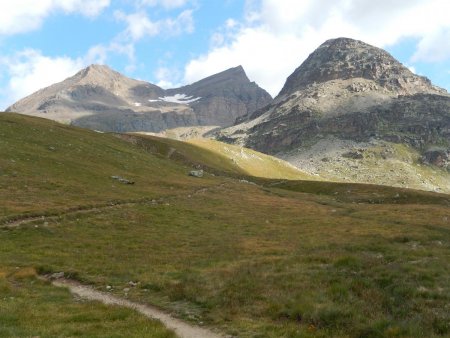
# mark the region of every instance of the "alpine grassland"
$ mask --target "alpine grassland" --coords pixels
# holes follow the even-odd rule
[[[141,303],[152,304],[189,322],[213,328],[233,337],[449,337],[450,330],[450,195],[381,186],[254,177],[249,169],[240,171],[214,148],[135,135],[103,134],[62,125],[46,120],[13,114],[0,114],[0,336],[171,337],[160,325],[128,310],[77,300],[66,291],[39,279],[39,275],[64,272],[65,276],[97,289]],[[203,178],[188,176],[191,169],[204,168]],[[135,184],[125,184],[112,176],[122,177]]]

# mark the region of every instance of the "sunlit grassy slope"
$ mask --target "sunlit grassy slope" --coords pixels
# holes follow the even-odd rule
[[[266,178],[279,178],[295,180],[317,180],[317,177],[306,173],[298,169],[286,162],[276,158],[250,149],[228,144],[210,139],[192,139],[185,142],[167,138],[162,138],[154,136],[147,136],[139,134],[133,134],[130,140],[150,149],[164,155],[169,158],[180,159],[196,165],[200,167],[205,167],[216,172],[224,172],[237,175],[243,175]]]
[[[215,183],[208,175],[201,181],[187,176],[190,168],[169,160],[158,154],[153,154],[111,135],[71,127],[44,119],[32,118],[22,115],[2,113],[0,117],[0,216],[9,217],[16,214],[58,211],[68,208],[87,207],[139,199],[151,199],[158,196]],[[135,185],[124,185],[110,176],[120,176],[135,182]]]
[[[8,220],[34,214],[45,216],[17,228],[0,228],[0,270],[11,271],[33,268],[40,272],[63,271],[85,283],[102,290],[111,284],[116,295],[125,296],[124,288],[129,288],[128,297],[137,301],[155,304],[189,321],[211,326],[237,337],[448,337],[450,333],[450,197],[446,195],[378,186],[310,181],[293,181],[246,177],[222,157],[211,157],[196,145],[129,136],[118,137],[59,125],[49,121],[10,114],[0,114],[0,221]],[[16,277],[3,274],[0,286],[8,295],[0,298],[0,328],[6,327],[17,335],[29,335],[21,325],[32,312],[18,311],[27,298],[39,311],[41,324],[31,321],[29,325],[55,331],[66,324],[63,308],[70,312],[74,302],[68,294],[31,279],[17,285]],[[88,311],[80,305],[75,311],[79,314],[81,337],[90,313],[103,321],[99,309]],[[190,177],[186,174],[196,166],[207,168],[205,177],[201,179]],[[119,175],[136,181],[135,185],[125,185],[109,177]],[[141,328],[140,319],[129,316],[120,325],[133,321]],[[91,205],[110,206],[89,211]],[[62,311],[61,315],[50,317],[54,309]],[[107,329],[100,326],[96,330],[108,335]],[[31,299],[32,284],[38,283]],[[76,328],[71,318],[69,331]],[[74,207],[87,212],[74,213]]]
[[[223,156],[234,165],[238,167],[244,172],[252,176],[268,178],[280,178],[296,180],[307,179],[311,179],[314,177],[305,173],[286,162],[271,156],[266,155],[256,151],[238,146],[226,144],[218,141],[207,139],[192,139],[187,142],[200,148],[209,150],[216,154],[216,156]]]

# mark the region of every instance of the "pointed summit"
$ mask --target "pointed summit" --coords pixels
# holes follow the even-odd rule
[[[287,80],[282,90],[279,95],[288,95],[311,84],[325,82],[335,80],[345,80],[357,78],[361,78],[374,81],[379,86],[387,90],[408,94],[416,92],[423,92],[424,90],[442,92],[441,90],[431,84],[427,78],[415,75],[387,52],[382,49],[373,46],[358,40],[347,38],[337,38],[326,41],[315,50],[294,72]]]
[[[263,89],[259,87],[256,83],[249,80],[243,67],[240,65],[210,76],[186,86],[175,89],[170,89],[169,92],[174,93],[180,92],[203,97],[210,97],[215,96],[220,92],[228,96],[228,95],[237,93],[243,98],[247,98],[251,101],[256,96],[260,102],[257,106],[265,105],[273,98]]]
[[[105,65],[93,64],[85,68],[80,71],[71,78],[73,82],[74,81],[79,85],[91,85],[102,86],[110,90],[114,90],[123,87],[129,87],[137,85],[144,82],[129,78]]]
[[[75,76],[83,77],[96,75],[101,74],[108,74],[117,73],[110,68],[106,65],[96,64],[92,64],[79,71]]]
[[[228,126],[234,123],[236,119],[268,104],[272,99],[269,94],[254,83],[250,82],[241,66],[233,68],[199,81],[195,84],[174,89],[165,90],[154,84],[130,78],[115,71],[105,65],[93,64],[81,70],[73,76],[61,82],[42,89],[10,106],[6,110],[32,115],[41,116],[76,125],[104,131],[144,131],[157,132],[170,128],[203,125],[216,126]]]
[[[241,80],[246,82],[250,82],[250,81],[242,65],[239,65],[239,66],[228,69],[222,72],[215,75],[217,77],[222,77],[224,78],[229,77],[230,79],[237,80]]]
[[[258,86],[255,82],[251,82],[247,76],[243,67],[239,65],[208,77],[192,84],[175,89],[171,89],[167,91],[170,95],[181,94],[185,94],[189,96],[203,98],[192,105],[198,109],[202,124],[210,124],[214,121],[211,117],[212,112],[221,118],[215,118],[216,124],[218,120],[220,125],[231,125],[240,117],[248,114],[266,105],[271,102],[272,98],[266,91]],[[236,104],[241,107],[232,112],[226,107]],[[227,105],[223,105],[223,98],[227,98]]]
[[[234,83],[250,83],[250,81],[246,74],[244,69],[240,64],[239,66],[231,68],[216,74],[212,75],[194,83],[188,86],[199,88],[202,87],[208,87],[214,85],[220,84],[221,87],[225,83],[231,82]]]

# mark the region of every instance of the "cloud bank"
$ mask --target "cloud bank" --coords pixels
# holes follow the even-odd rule
[[[39,89],[60,81],[75,74],[84,64],[83,59],[72,59],[68,57],[59,57],[53,58],[45,56],[39,51],[32,49],[27,49],[11,57],[6,57],[0,58],[0,67],[6,68],[9,74],[9,79],[7,88],[3,89],[6,95],[10,100],[15,101]],[[6,105],[7,103],[1,103]],[[1,107],[2,109],[7,107]]]
[[[28,32],[39,28],[47,17],[53,13],[58,12],[62,12],[68,14],[78,13],[88,17],[94,17],[100,14],[106,8],[110,5],[110,0],[22,0],[15,0],[11,1],[0,1],[0,35],[10,35]]]

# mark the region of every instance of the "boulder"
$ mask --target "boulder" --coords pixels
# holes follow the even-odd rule
[[[198,178],[202,178],[204,174],[204,171],[202,170],[193,170],[189,172],[189,176],[197,177]]]
[[[427,150],[423,155],[421,159],[423,163],[428,164],[434,165],[438,167],[445,167],[448,165],[449,159],[449,153],[445,150]]]

